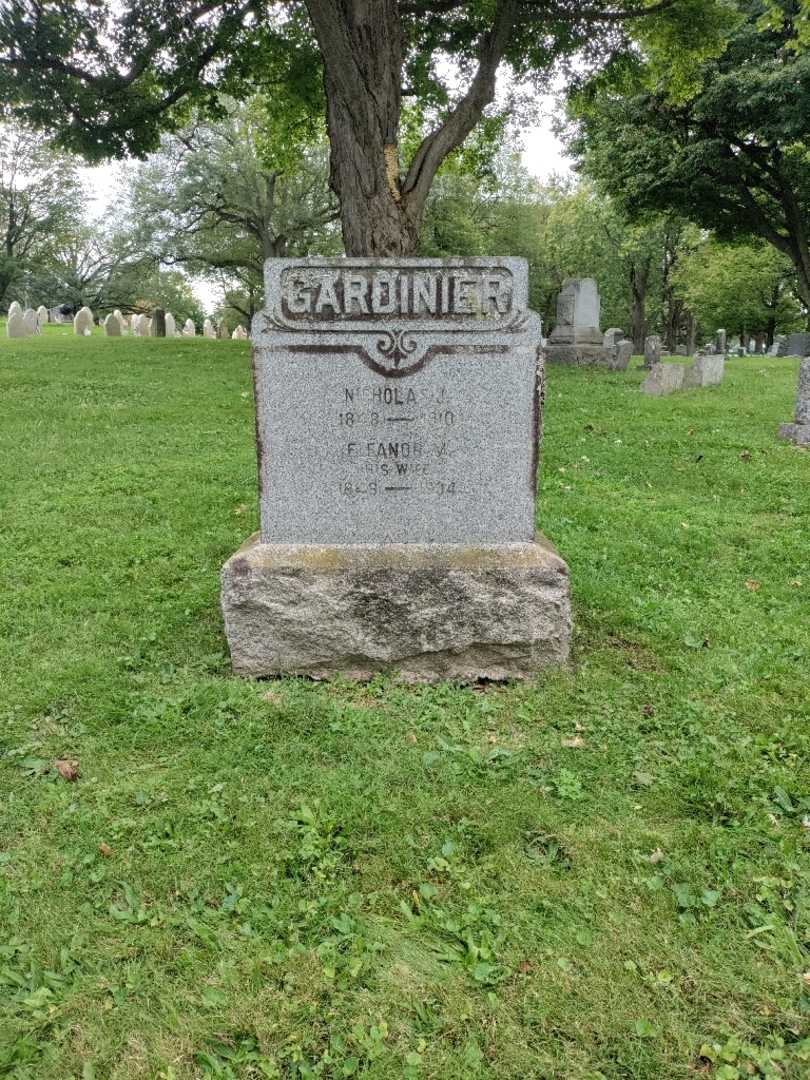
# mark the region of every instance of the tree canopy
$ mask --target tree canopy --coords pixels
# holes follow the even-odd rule
[[[803,302],[810,309],[810,66],[808,44],[810,5],[804,0],[745,0],[739,4],[740,19],[723,54],[703,62],[695,92],[684,97],[674,93],[670,78],[662,75],[651,90],[626,80],[618,84],[603,76],[592,81],[573,102],[579,128],[572,145],[585,170],[599,181],[631,216],[651,210],[673,209],[726,239],[739,239],[742,233],[762,238],[794,263]]]
[[[55,133],[63,144],[94,160],[127,154],[142,155],[158,147],[161,130],[181,127],[192,104],[215,112],[222,92],[243,98],[250,89],[266,90],[275,121],[286,130],[292,143],[325,107],[331,148],[331,183],[340,199],[345,247],[348,254],[404,254],[416,249],[426,199],[442,161],[469,136],[495,98],[497,70],[506,65],[516,78],[541,84],[575,56],[586,71],[642,50],[653,64],[665,61],[676,85],[687,84],[696,61],[718,54],[733,11],[727,0],[426,0],[128,0],[8,0],[0,13],[0,97],[9,113]],[[435,123],[407,158],[401,153],[402,102],[416,103],[435,117]]]

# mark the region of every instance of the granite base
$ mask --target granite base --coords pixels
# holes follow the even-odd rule
[[[790,423],[779,426],[779,438],[790,441],[800,446],[806,446],[810,447],[810,423],[806,424]]]
[[[572,629],[569,568],[546,539],[539,534],[534,542],[483,546],[443,545],[334,546],[263,544],[256,533],[227,561],[222,572],[222,607],[234,671],[247,677],[293,674],[322,678],[338,675],[362,682],[378,672],[394,672],[402,681],[414,683],[530,679],[543,669],[567,663]]]
[[[563,364],[584,367],[600,367],[612,370],[619,370],[616,349],[607,349],[602,345],[570,344],[548,344],[544,350],[547,362],[554,364]]]

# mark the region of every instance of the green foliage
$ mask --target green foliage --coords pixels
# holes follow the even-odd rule
[[[705,328],[726,327],[731,333],[756,332],[789,332],[801,328],[804,318],[796,295],[795,272],[788,259],[764,243],[730,245],[709,241],[702,244],[684,258],[674,274],[675,287]]]
[[[804,224],[810,214],[810,158],[807,117],[810,112],[810,50],[798,47],[806,30],[806,3],[800,9],[796,0],[781,0],[770,5],[770,16],[762,21],[763,5],[756,0],[739,0],[739,23],[723,54],[702,64],[699,85],[685,97],[666,75],[652,67],[640,72],[640,82],[654,80],[652,88],[640,89],[639,81],[613,84],[608,80],[595,81],[571,103],[579,127],[571,145],[588,170],[631,216],[653,210],[673,210],[735,242],[746,234],[766,241],[793,261],[804,306],[810,309],[810,250]]]
[[[0,340],[2,519],[0,634],[0,1073],[11,1080],[365,1077],[449,1077],[660,1080],[691,1075],[798,1078],[806,1075],[810,955],[807,553],[807,454],[774,438],[794,406],[797,364],[775,359],[731,360],[723,387],[652,400],[638,394],[639,374],[550,369],[538,521],[571,564],[577,625],[573,666],[524,686],[404,687],[379,676],[367,686],[293,679],[253,682],[230,674],[218,603],[220,565],[257,526],[250,355],[245,344],[200,340],[75,338],[67,327],[49,326],[40,339]],[[52,766],[66,756],[80,761],[79,778],[69,784]]]

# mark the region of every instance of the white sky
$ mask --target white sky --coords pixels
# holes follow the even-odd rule
[[[570,171],[571,163],[564,153],[562,145],[551,130],[551,116],[545,113],[541,125],[531,127],[522,132],[523,162],[530,172],[542,180],[547,179],[554,174],[564,174]],[[86,186],[86,192],[90,201],[89,212],[92,219],[97,220],[105,214],[114,200],[119,188],[119,176],[126,165],[118,162],[92,167],[85,167],[80,170]],[[194,281],[194,290],[207,314],[211,313],[221,298],[221,290],[207,282]],[[543,104],[551,108],[551,98]]]

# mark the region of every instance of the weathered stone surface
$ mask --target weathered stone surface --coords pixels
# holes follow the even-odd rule
[[[727,351],[727,331],[721,328],[717,330],[716,339],[716,347],[718,353],[725,355]]]
[[[234,329],[230,337],[234,340],[247,340],[249,336],[245,328],[241,324]]]
[[[679,390],[683,387],[685,369],[683,365],[675,364],[657,363],[641,385],[641,392],[651,396],[664,396]]]
[[[683,388],[707,387],[720,385],[723,381],[725,370],[725,357],[720,355],[696,356],[693,365],[686,370],[683,380]]]
[[[122,336],[122,325],[115,313],[108,314],[104,320],[103,326],[106,336],[117,337]]]
[[[459,545],[322,546],[261,544],[257,533],[224,565],[222,579],[222,607],[235,672],[255,676],[292,673],[324,678],[338,673],[362,681],[381,671],[396,672],[407,682],[528,679],[544,668],[567,662],[571,632],[570,586],[566,564],[542,536],[534,542],[474,547]]]
[[[810,446],[810,359],[805,359],[800,366],[795,419],[795,423],[782,425],[779,430],[780,437],[804,446]]]
[[[39,331],[49,322],[49,314],[48,310],[44,305],[40,305],[36,312]]]
[[[785,355],[791,356],[804,357],[810,355],[810,333],[806,332],[801,332],[788,335]]]
[[[74,333],[80,336],[87,336],[93,333],[94,319],[92,310],[86,306],[82,306],[74,317],[73,323]]]
[[[176,322],[172,313],[170,312],[166,312],[165,317],[165,323],[166,337],[170,337],[172,338],[177,336],[177,331]]]
[[[203,326],[203,336],[210,339],[216,339],[217,336],[215,328],[213,324],[209,318],[205,318]]]
[[[29,308],[23,312],[23,320],[30,334],[36,334],[40,333],[40,328],[37,313],[35,309]]]
[[[22,307],[18,301],[14,300],[9,306],[8,311],[8,316],[15,314],[23,315],[23,311]]]
[[[610,328],[605,333],[603,339],[603,347],[607,349],[613,348],[619,344],[624,338],[624,333],[622,329],[618,328]]]
[[[194,323],[189,317],[185,323],[182,332],[182,336],[192,337],[196,336],[196,328]]]
[[[18,310],[11,311],[10,309],[6,324],[6,333],[9,338],[22,338],[30,336],[31,332],[25,322],[22,311]]]
[[[633,354],[633,342],[629,340],[623,340],[617,344],[615,352],[616,359],[612,369],[614,370],[623,371],[627,369],[632,358]]]
[[[255,317],[253,332],[260,454],[262,536],[266,543],[489,543],[530,541],[534,535],[540,390],[539,321],[528,309],[527,265],[520,259],[423,260],[269,260],[266,265],[267,312]]]
[[[596,281],[592,278],[576,279],[572,278],[564,281],[557,303],[557,321],[549,339],[549,347],[574,344],[603,346],[603,336],[599,328],[601,317],[601,303]]]
[[[645,339],[644,362],[643,367],[650,370],[657,364],[661,362],[662,350],[662,343],[660,335],[650,335]]]

